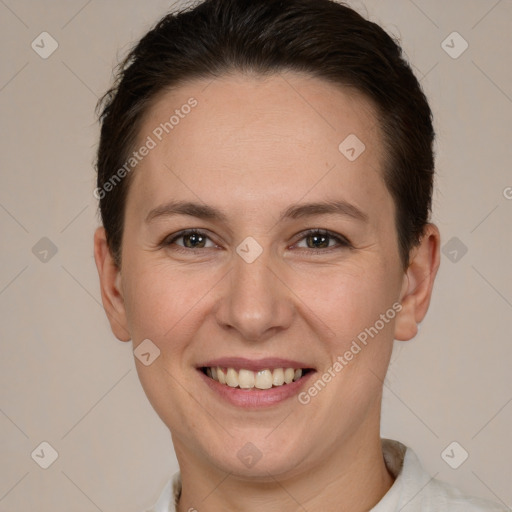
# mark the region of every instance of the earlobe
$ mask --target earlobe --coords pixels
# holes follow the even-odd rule
[[[122,282],[121,273],[119,269],[114,262],[107,243],[105,230],[102,226],[96,229],[94,237],[94,256],[99,276],[101,293],[103,306],[111,327],[113,334],[121,341],[130,341],[131,337],[127,328],[126,313],[121,283]]]
[[[404,275],[402,288],[400,297],[402,309],[396,318],[395,329],[395,339],[405,341],[412,339],[418,333],[418,325],[424,318],[428,310],[434,283],[440,262],[440,234],[438,228],[432,224],[428,224],[425,229],[419,245],[413,248],[411,252],[410,263]]]

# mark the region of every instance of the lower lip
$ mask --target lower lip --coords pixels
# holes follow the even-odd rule
[[[254,408],[268,407],[277,404],[297,395],[309,380],[310,377],[317,372],[311,371],[298,380],[288,384],[264,390],[255,388],[249,389],[234,388],[220,383],[204,374],[201,370],[197,371],[208,386],[216,393],[231,404],[239,407]]]

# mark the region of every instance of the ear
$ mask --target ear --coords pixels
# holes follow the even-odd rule
[[[405,341],[412,339],[418,333],[418,324],[422,321],[426,314],[429,306],[435,278],[440,264],[440,234],[438,228],[433,224],[427,224],[419,244],[411,250],[410,263],[404,275],[400,299],[402,309],[396,317],[395,330],[395,339]]]
[[[94,256],[99,276],[102,300],[104,309],[108,318],[113,334],[121,341],[130,341],[131,337],[127,327],[125,307],[121,284],[121,274],[120,270],[114,262],[107,243],[105,230],[102,226],[96,229],[94,237]]]

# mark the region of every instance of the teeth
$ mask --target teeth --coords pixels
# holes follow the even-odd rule
[[[272,382],[274,386],[279,386],[283,385],[285,381],[284,376],[284,371],[282,368],[278,368],[273,371],[273,382]]]
[[[253,388],[255,385],[255,377],[254,372],[248,370],[242,369],[239,371],[238,378],[238,383],[240,388],[247,389]]]
[[[255,388],[263,390],[288,384],[301,378],[303,374],[303,369],[286,368],[266,369],[255,372],[245,369],[241,369],[238,371],[233,368],[224,369],[220,367],[206,367],[206,373],[208,376],[222,384],[224,384],[234,388],[249,389]]]
[[[293,368],[287,368],[284,372],[284,380],[286,384],[288,384],[292,382],[294,377],[295,372]]]
[[[231,387],[238,387],[239,383],[238,374],[233,368],[228,368],[226,376],[226,384]]]
[[[273,379],[271,370],[261,370],[256,373],[255,382],[255,387],[259,389],[270,389],[272,386],[272,381]]]

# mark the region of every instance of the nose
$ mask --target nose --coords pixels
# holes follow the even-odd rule
[[[274,262],[266,250],[254,262],[248,263],[242,258],[235,254],[232,268],[226,277],[218,304],[215,313],[217,322],[223,329],[232,331],[237,333],[240,339],[247,341],[263,341],[290,326],[294,316],[293,294],[286,284],[283,268]]]

